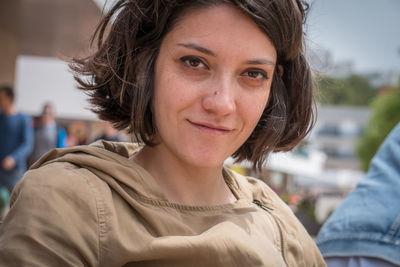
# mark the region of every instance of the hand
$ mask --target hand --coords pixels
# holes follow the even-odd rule
[[[8,156],[4,158],[2,162],[2,166],[5,171],[9,171],[13,169],[14,168],[16,163],[13,157],[12,156]]]

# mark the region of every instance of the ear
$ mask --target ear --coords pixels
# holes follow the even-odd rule
[[[278,66],[278,70],[280,77],[282,77],[284,73],[284,69],[282,65],[278,65],[277,68]]]

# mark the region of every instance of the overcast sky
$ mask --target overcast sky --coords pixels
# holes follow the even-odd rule
[[[358,71],[386,71],[391,70],[400,71],[400,0],[310,0],[311,8],[308,19],[307,27],[308,37],[311,47],[323,48],[330,50],[335,61],[353,61],[355,70]]]

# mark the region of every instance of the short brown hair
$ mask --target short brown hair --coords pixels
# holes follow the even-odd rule
[[[142,0],[119,0],[101,21],[95,32],[92,41],[97,40],[97,51],[91,56],[81,59],[75,58],[70,65],[81,88],[89,95],[93,110],[101,119],[109,121],[118,129],[126,129],[139,140],[149,145],[154,145],[154,137],[156,133],[151,105],[153,92],[154,68],[162,40],[188,9],[227,4],[235,6],[249,16],[271,40],[277,51],[277,62],[283,69],[283,74],[276,68],[271,87],[271,93],[266,107],[258,124],[249,138],[232,156],[238,161],[247,160],[253,162],[255,167],[261,168],[263,162],[271,151],[286,151],[292,149],[310,130],[314,122],[311,71],[304,56],[303,27],[307,5],[300,0]],[[80,75],[90,76],[85,80]]]

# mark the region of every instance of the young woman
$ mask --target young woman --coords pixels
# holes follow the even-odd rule
[[[224,160],[231,155],[238,160],[250,160],[259,168],[269,152],[292,149],[306,134],[312,125],[312,99],[310,71],[303,55],[302,25],[305,12],[302,1],[286,0],[247,0],[239,1],[217,0],[170,1],[152,0],[120,0],[107,15],[97,30],[98,50],[94,55],[74,62],[73,69],[89,79],[76,77],[83,90],[90,95],[94,110],[100,118],[112,122],[118,129],[128,129],[140,145],[103,142],[62,150],[53,150],[33,166],[13,193],[11,209],[0,231],[0,261],[8,266],[15,264],[29,266],[306,266],[326,266],[312,240],[287,206],[262,181],[239,175],[223,167]]]

